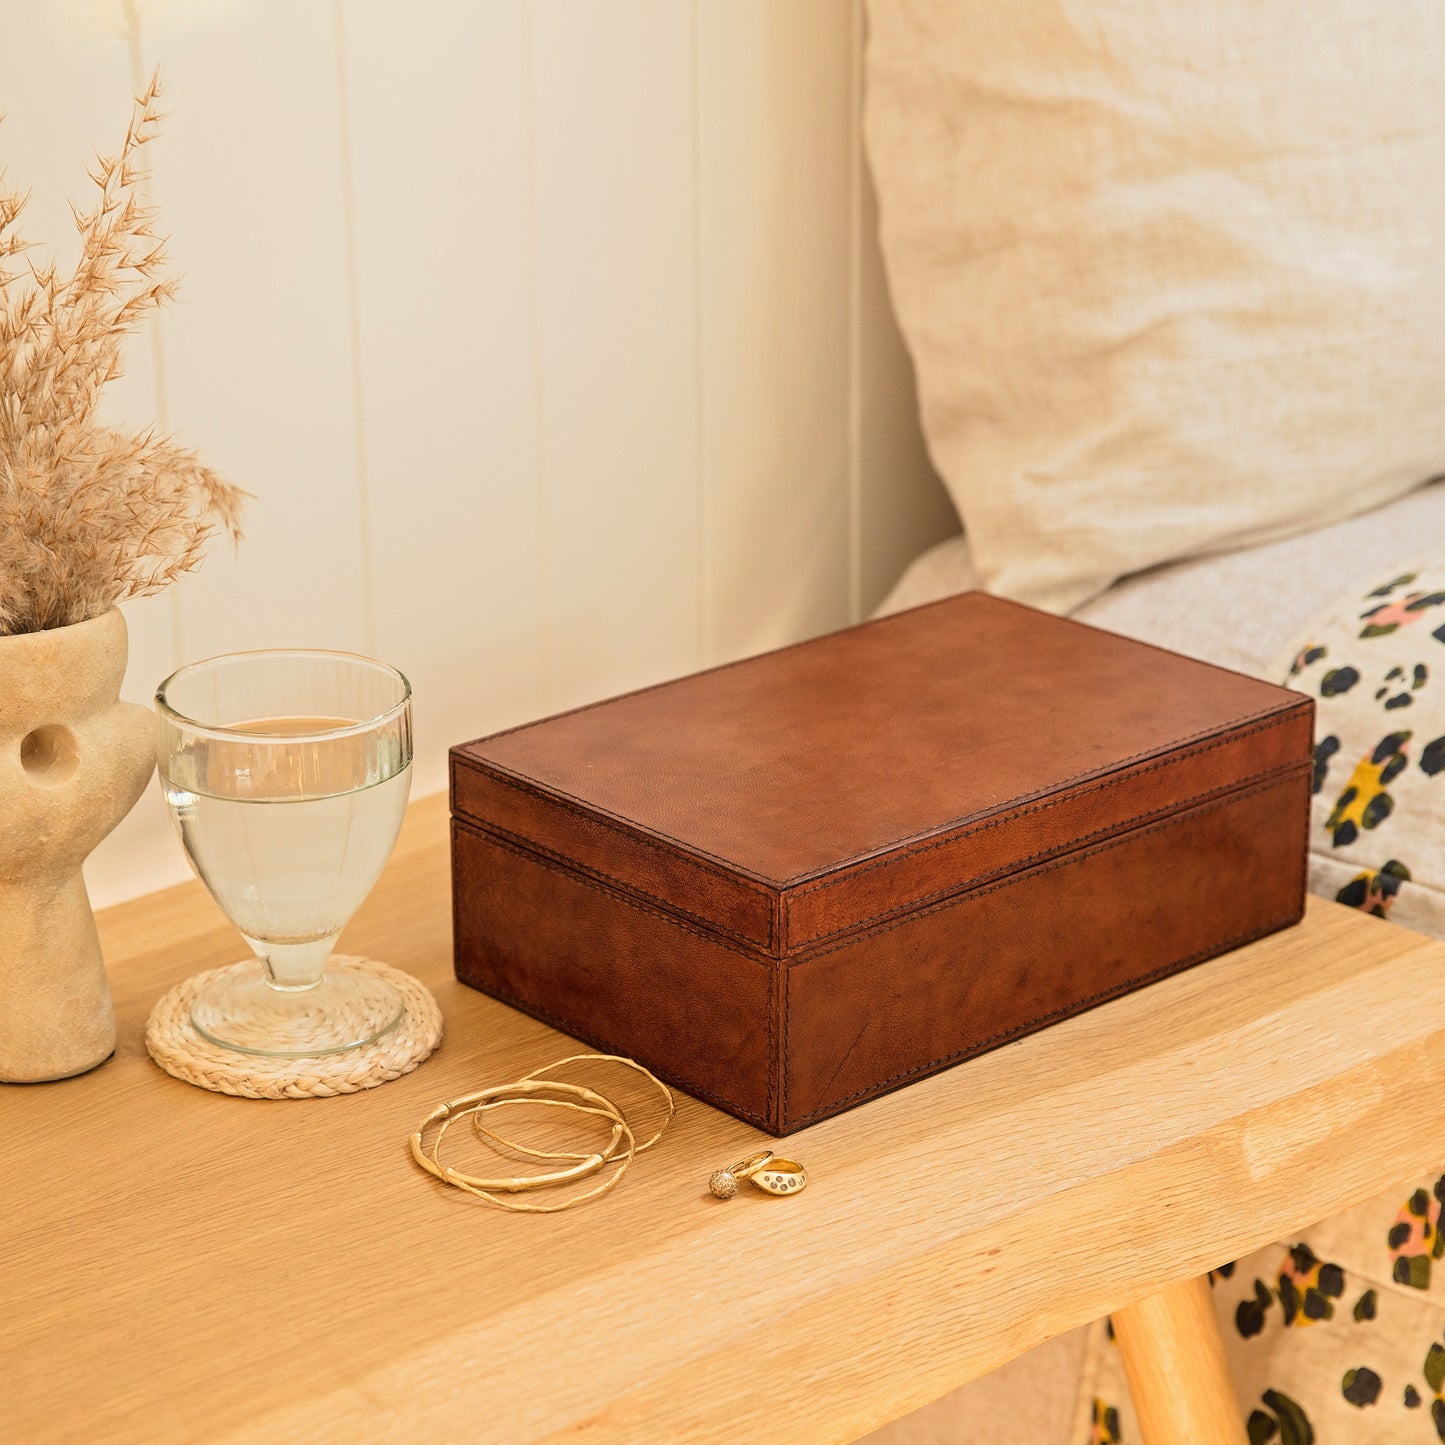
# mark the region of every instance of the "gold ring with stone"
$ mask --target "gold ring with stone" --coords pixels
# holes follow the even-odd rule
[[[770,1163],[775,1158],[772,1150],[763,1150],[738,1163],[714,1172],[709,1181],[709,1188],[712,1194],[721,1199],[730,1199],[736,1195],[739,1181],[756,1175],[757,1171]]]
[[[776,1195],[796,1194],[807,1185],[807,1175],[802,1165],[796,1161],[773,1157],[762,1167],[751,1174],[751,1183],[768,1193]]]

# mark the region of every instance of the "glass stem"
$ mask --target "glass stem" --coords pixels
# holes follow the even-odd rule
[[[301,992],[315,987],[320,983],[326,963],[332,952],[336,938],[334,934],[318,939],[295,942],[284,942],[246,938],[264,969],[266,981],[270,987],[283,992]]]

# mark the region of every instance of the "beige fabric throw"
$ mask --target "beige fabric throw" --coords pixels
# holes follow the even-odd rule
[[[1220,0],[1210,5],[1162,5],[1134,0],[870,0],[865,136],[881,202],[883,248],[895,306],[917,365],[927,441],[964,520],[983,586],[1060,611],[1101,592],[1113,579],[1159,563],[1281,536],[1371,508],[1445,468],[1445,8],[1397,0]]]

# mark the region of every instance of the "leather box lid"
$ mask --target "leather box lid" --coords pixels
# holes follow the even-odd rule
[[[1229,671],[976,591],[457,746],[452,753],[453,811],[775,957],[1041,861],[1262,777],[1308,764],[1314,712],[1309,698]]]

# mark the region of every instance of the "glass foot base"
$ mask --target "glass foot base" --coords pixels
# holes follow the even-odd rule
[[[243,1053],[282,1058],[300,1058],[337,1053],[367,1045],[396,1026],[405,1012],[401,997],[388,982],[371,974],[328,969],[314,987],[293,992],[269,986],[260,963],[248,963],[215,980],[198,994],[191,1008],[191,1022],[200,1035],[214,1044]]]

